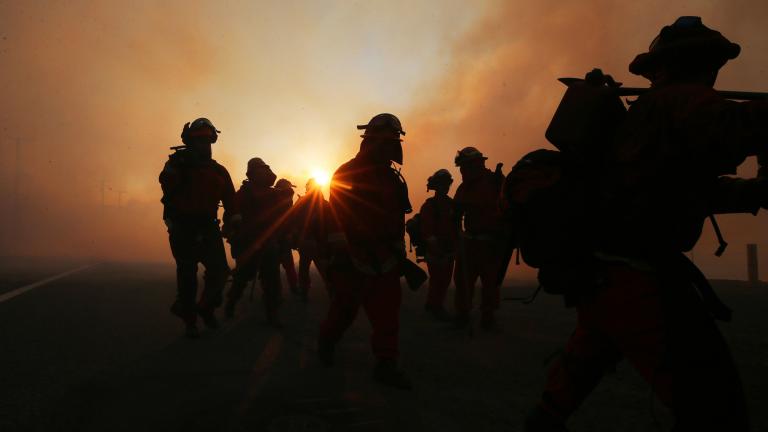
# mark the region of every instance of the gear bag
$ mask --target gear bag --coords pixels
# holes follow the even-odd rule
[[[425,255],[425,247],[424,240],[422,236],[422,230],[421,217],[420,213],[417,213],[406,222],[405,228],[410,240],[411,250],[415,249],[416,258],[423,258]]]

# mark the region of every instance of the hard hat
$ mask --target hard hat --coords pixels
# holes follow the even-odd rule
[[[222,132],[216,129],[216,128],[210,120],[206,118],[199,118],[190,123],[186,123],[184,126],[181,134],[182,142],[188,145],[190,140],[194,138],[205,138],[212,143],[217,142],[218,134]]]
[[[247,171],[250,171],[255,170],[261,168],[269,168],[269,164],[268,166],[261,158],[256,157],[249,160],[247,166]]]
[[[296,187],[297,186],[293,184],[288,180],[284,178],[278,179],[274,186],[275,189],[289,190]]]
[[[393,137],[399,139],[400,135],[404,135],[406,134],[402,127],[400,120],[395,115],[387,113],[383,113],[375,116],[365,125],[357,125],[357,130],[366,130],[361,137]]]
[[[736,59],[740,52],[740,46],[730,41],[720,33],[705,26],[700,17],[692,16],[679,17],[672,25],[665,26],[651,43],[647,52],[637,55],[629,67],[631,73],[649,78],[660,65],[678,64],[692,70],[700,69],[703,71],[720,69],[728,60]]]
[[[453,183],[453,179],[449,171],[445,169],[438,169],[433,175],[428,178],[427,183],[427,190],[433,190],[441,185],[449,185]]]
[[[465,163],[469,161],[478,159],[487,160],[487,159],[479,150],[474,147],[465,147],[457,152],[454,161],[456,166],[460,166]]]

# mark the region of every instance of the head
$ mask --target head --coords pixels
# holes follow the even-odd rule
[[[463,178],[471,177],[485,169],[485,161],[487,158],[477,149],[473,147],[465,147],[457,152],[454,161],[456,166],[459,167],[462,177]]]
[[[358,125],[357,129],[364,131],[360,148],[360,154],[369,159],[375,162],[386,163],[394,162],[398,164],[403,164],[403,156],[401,135],[406,135],[399,120],[396,116],[386,113],[375,115],[366,125]]]
[[[211,121],[206,118],[199,118],[191,122],[184,125],[181,135],[182,142],[193,152],[197,155],[203,158],[210,159],[212,154],[211,145],[217,141],[220,131],[215,128]]]
[[[740,52],[740,45],[731,42],[720,33],[705,26],[699,17],[686,16],[678,18],[673,24],[664,27],[650,45],[648,52],[639,54],[629,66],[630,72],[647,78],[653,87],[674,83],[693,83],[714,86],[719,70],[727,61],[736,58]]]
[[[305,192],[306,194],[310,194],[315,192],[319,190],[319,186],[314,178],[310,178],[307,182],[305,186]]]
[[[440,169],[428,178],[427,185],[427,190],[434,190],[436,196],[442,196],[447,195],[453,181],[452,177],[449,171],[445,169]]]
[[[255,185],[265,187],[270,187],[275,183],[276,175],[271,170],[269,166],[260,158],[253,158],[248,161],[246,176],[248,178],[249,182]]]
[[[282,192],[287,196],[293,197],[295,185],[285,178],[281,178],[274,184],[274,188]]]

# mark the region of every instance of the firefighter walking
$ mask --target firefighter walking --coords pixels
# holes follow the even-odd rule
[[[219,326],[213,310],[221,305],[223,291],[229,272],[222,236],[217,216],[219,203],[223,203],[225,212],[223,218],[226,226],[236,228],[240,220],[232,181],[226,169],[211,158],[211,146],[217,141],[219,132],[208,119],[200,118],[184,125],[181,138],[184,145],[171,155],[159,177],[163,193],[162,202],[164,206],[163,218],[168,230],[171,250],[176,263],[177,283],[177,297],[170,311],[184,321],[186,328],[186,336],[196,338],[200,335],[196,326],[197,316],[201,317],[207,327],[214,329]],[[199,263],[205,267],[203,292],[197,300],[197,268]]]
[[[236,199],[242,212],[242,227],[229,238],[231,245],[231,253],[237,264],[230,290],[227,294],[225,312],[228,317],[234,317],[237,304],[249,282],[258,277],[263,291],[263,300],[267,323],[274,326],[280,326],[278,312],[282,299],[280,275],[281,202],[280,194],[272,186],[277,177],[261,158],[254,158],[248,161],[246,178],[237,192]]]
[[[729,319],[729,311],[717,299],[703,274],[682,254],[695,246],[707,217],[728,200],[717,193],[732,191],[732,181],[722,182],[720,176],[734,172],[747,156],[765,152],[768,141],[768,105],[765,101],[737,103],[723,99],[712,89],[720,68],[740,53],[740,47],[704,25],[698,17],[683,17],[663,28],[646,53],[638,55],[630,66],[630,71],[651,81],[651,90],[637,99],[630,107],[611,147],[605,152],[595,235],[598,241],[593,256],[599,283],[579,279],[571,297],[578,311],[578,322],[562,357],[553,364],[541,403],[527,420],[527,431],[564,431],[567,419],[622,357],[627,359],[649,384],[660,400],[670,408],[676,419],[675,431],[748,431],[745,398],[738,373],[727,344],[713,318]],[[768,195],[764,182],[743,184],[759,187],[749,194],[756,202],[752,207],[765,206]]]
[[[371,119],[368,124],[357,127],[364,130],[359,152],[354,158],[337,169],[332,179],[329,201],[333,226],[329,234],[329,242],[333,250],[328,276],[335,290],[326,319],[321,325],[318,344],[318,353],[321,361],[328,365],[332,364],[335,347],[348,327],[352,324],[361,306],[365,310],[372,327],[371,348],[377,360],[373,377],[383,384],[403,389],[411,389],[411,382],[398,367],[399,345],[399,318],[402,294],[400,284],[403,263],[405,259],[404,226],[404,215],[411,211],[406,185],[392,163],[403,164],[401,136],[405,134],[398,118],[390,114],[379,114]]]
[[[459,239],[454,280],[456,288],[455,297],[456,323],[459,328],[466,327],[469,323],[475,284],[479,277],[481,284],[481,329],[488,331],[496,331],[500,330],[494,316],[500,302],[500,286],[502,282],[499,277],[499,273],[504,264],[504,241],[502,217],[498,202],[503,181],[499,165],[495,173],[485,166],[486,157],[474,147],[467,147],[457,152],[455,163],[460,169],[462,180],[454,196],[456,215],[459,227],[463,228]]]
[[[434,190],[434,196],[427,199],[420,209],[421,238],[424,243],[426,251],[425,258],[429,272],[428,291],[424,309],[438,320],[445,321],[450,319],[444,305],[447,291],[452,279],[457,245],[458,226],[454,202],[448,195],[453,179],[449,171],[445,169],[440,169],[430,176],[427,182],[427,190]]]

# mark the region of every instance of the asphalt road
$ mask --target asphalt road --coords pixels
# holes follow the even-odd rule
[[[406,291],[402,317],[402,363],[415,382],[415,391],[407,392],[381,387],[370,379],[373,362],[368,347],[369,324],[362,313],[339,346],[336,367],[324,368],[315,360],[316,331],[328,305],[321,283],[316,282],[307,305],[286,293],[282,331],[266,327],[259,297],[243,302],[236,318],[217,331],[204,330],[199,340],[184,339],[180,322],[167,312],[175,291],[174,267],[158,264],[100,263],[0,302],[0,431],[134,431],[138,430],[197,431],[519,431],[524,414],[536,401],[545,379],[547,362],[557,353],[569,335],[575,318],[572,311],[563,309],[558,298],[542,295],[532,306],[506,302],[500,314],[503,334],[457,332],[427,318],[421,309],[424,294]],[[725,300],[736,310],[735,322],[723,327],[740,366],[752,412],[754,431],[768,431],[768,319],[768,287],[749,287],[742,283],[717,283]],[[671,423],[667,412],[651,395],[650,389],[627,364],[621,364],[616,373],[608,376],[568,425],[575,431],[641,431],[668,430]],[[25,265],[4,260],[0,267],[0,295],[85,264],[77,261],[37,262]],[[524,284],[505,286],[505,295],[526,295],[534,287]]]

